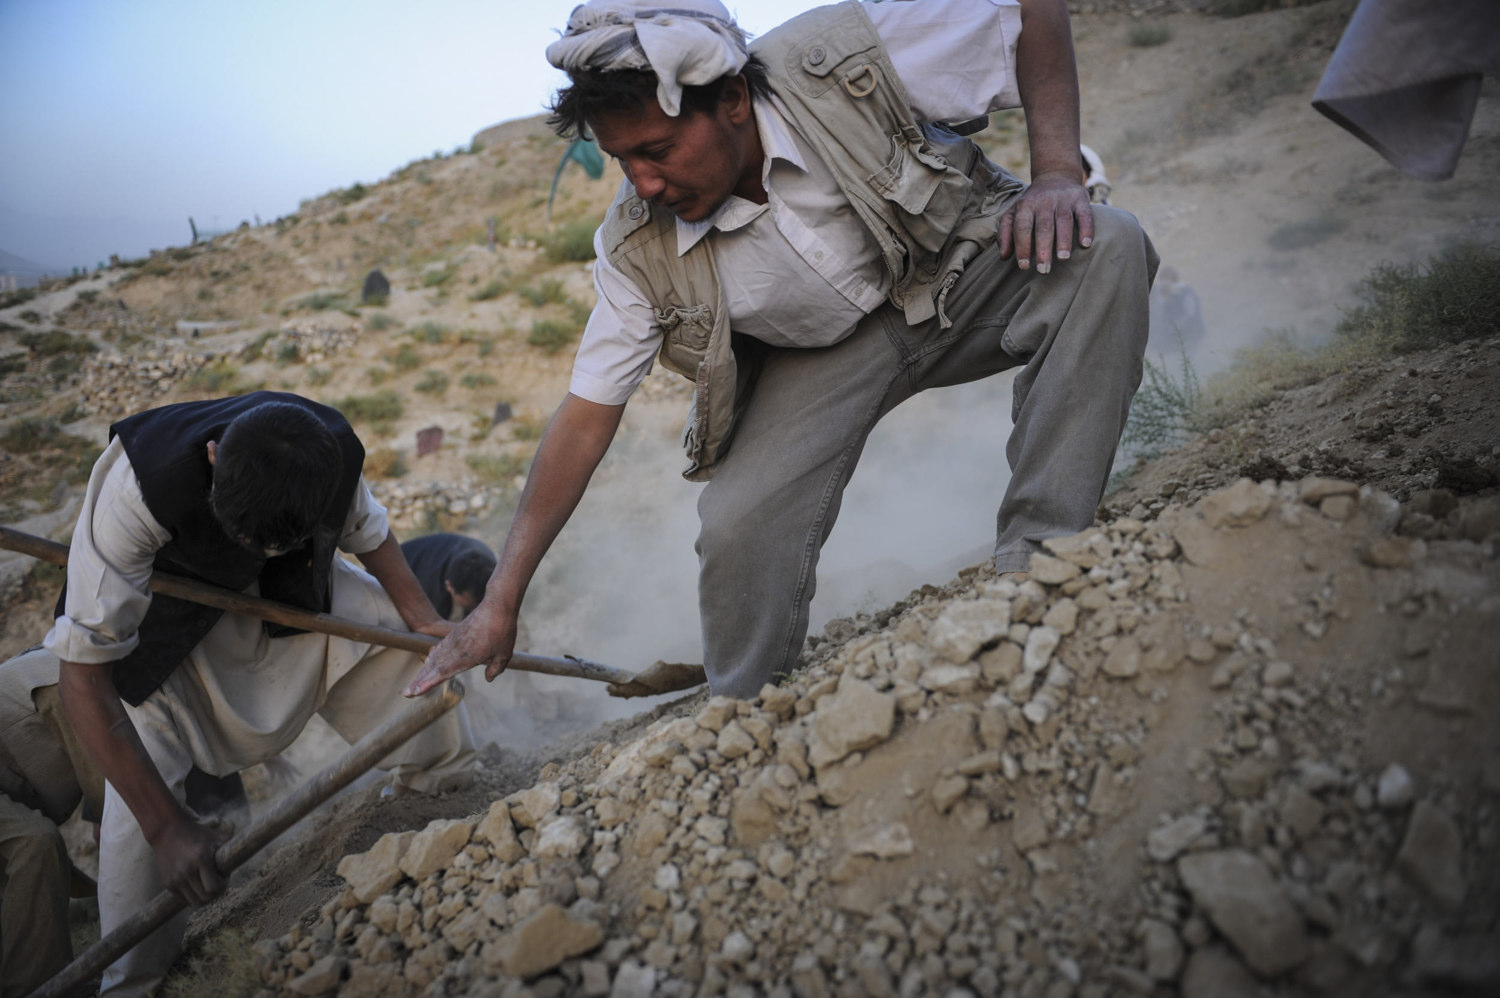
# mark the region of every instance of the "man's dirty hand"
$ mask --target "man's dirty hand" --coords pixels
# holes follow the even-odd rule
[[[215,851],[232,837],[232,826],[221,822],[203,822],[184,816],[170,824],[156,840],[151,842],[159,872],[166,887],[192,906],[202,906],[223,893],[227,882],[217,866]]]
[[[429,652],[417,677],[403,692],[406,697],[420,696],[448,679],[480,664],[486,664],[485,679],[492,681],[504,670],[514,649],[517,627],[516,615],[497,608],[486,599],[469,616],[453,627],[449,634]]]
[[[1093,240],[1093,217],[1088,194],[1075,175],[1053,173],[1039,175],[1009,210],[1000,217],[998,239],[1001,257],[1008,260],[1013,254],[1022,270],[1034,267],[1039,274],[1048,274],[1054,261],[1069,260],[1075,245],[1075,227],[1078,247],[1088,248]]]

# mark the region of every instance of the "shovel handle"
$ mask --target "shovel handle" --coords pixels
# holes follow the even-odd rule
[[[429,635],[361,623],[332,615],[303,609],[155,570],[150,579],[150,590],[172,597],[233,612],[243,613],[279,624],[425,655],[440,640]],[[556,658],[517,652],[510,659],[508,669],[624,685],[636,679],[635,673],[607,665],[573,657]],[[0,525],[0,546],[45,561],[65,566],[68,558],[67,546]]]

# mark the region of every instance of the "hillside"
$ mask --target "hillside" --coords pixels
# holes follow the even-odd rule
[[[1418,262],[1461,244],[1500,245],[1500,215],[1489,178],[1500,163],[1500,94],[1487,85],[1458,177],[1437,186],[1405,179],[1306,105],[1353,3],[1328,1],[1229,19],[1190,13],[1076,15],[1086,141],[1104,155],[1117,204],[1140,216],[1162,255],[1202,297],[1208,334],[1189,359],[1224,407],[1165,446],[1126,456],[1094,530],[1054,544],[1023,586],[997,580],[983,563],[1003,476],[1003,443],[1010,398],[1005,381],[914,400],[873,438],[820,574],[819,625],[791,682],[743,704],[698,694],[640,708],[563,681],[468,683],[489,747],[477,787],[437,798],[384,799],[367,783],[322,811],[194,918],[195,950],[171,987],[229,993],[595,995],[1448,995],[1500,990],[1500,877],[1493,815],[1500,789],[1500,665],[1490,633],[1500,607],[1500,329],[1460,344],[1318,355],[1375,265]],[[0,522],[63,538],[108,422],[140,407],[261,386],[296,390],[349,412],[371,453],[366,472],[403,536],[445,527],[499,542],[543,424],[566,386],[571,348],[593,296],[588,265],[573,248],[612,196],[617,176],[592,183],[571,167],[547,228],[545,196],[563,146],[534,118],[480,132],[474,152],[408,164],[380,183],[322,194],[288,217],[0,304]],[[536,652],[581,654],[627,668],[698,655],[691,606],[695,490],[676,477],[685,386],[658,371],[641,391],[584,507],[540,575],[525,612]],[[0,554],[0,653],[13,654],[44,634],[58,574]],[[1024,172],[1021,120],[1001,114],[982,138],[993,157]],[[310,773],[339,743],[316,729],[289,756]],[[384,302],[361,303],[361,282],[377,266],[391,283]],[[442,448],[418,458],[417,430],[442,427]],[[258,769],[250,782],[259,807],[277,786]]]

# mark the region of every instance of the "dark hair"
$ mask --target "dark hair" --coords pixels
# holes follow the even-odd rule
[[[465,595],[471,598],[477,603],[484,597],[487,583],[497,564],[497,559],[489,551],[469,550],[464,552],[451,562],[445,581],[451,586],[455,593]]]
[[[215,516],[230,537],[251,550],[298,548],[312,533],[334,499],[343,465],[339,445],[330,430],[311,412],[287,402],[265,402],[240,414],[227,427],[217,448],[210,501]]]
[[[588,120],[606,113],[628,110],[638,111],[657,99],[658,76],[651,70],[580,70],[570,73],[571,85],[557,91],[550,106],[547,122],[560,137],[588,136]],[[682,107],[683,113],[711,113],[721,99],[725,86],[733,76],[726,75],[708,84],[683,87]],[[752,98],[763,99],[770,95],[766,66],[757,56],[751,55],[738,75],[745,78]]]

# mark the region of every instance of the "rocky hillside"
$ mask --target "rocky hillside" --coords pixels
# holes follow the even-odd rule
[[[1436,349],[1348,354],[1295,375],[1373,265],[1500,237],[1489,176],[1500,162],[1500,101],[1487,89],[1458,178],[1439,186],[1404,180],[1305,105],[1352,3],[1332,0],[1230,20],[1189,12],[1129,18],[1109,3],[1076,18],[1087,141],[1103,153],[1116,193],[1202,297],[1209,334],[1190,357],[1202,377],[1271,327],[1281,332],[1233,377],[1233,406],[1174,450],[1128,462],[1093,531],[1052,543],[1024,586],[997,580],[981,562],[985,530],[923,561],[972,565],[956,574],[906,571],[901,600],[849,599],[807,648],[798,674],[747,703],[694,695],[601,725],[591,689],[469,685],[494,741],[472,791],[385,800],[370,786],[337,800],[194,918],[193,948],[168,990],[251,994],[1252,996],[1490,994],[1500,989],[1495,811],[1500,790],[1500,673],[1490,632],[1500,609],[1500,337]],[[576,243],[614,188],[569,172],[549,230],[544,200],[562,145],[532,120],[485,131],[476,152],[410,164],[379,184],[328,193],[286,218],[0,305],[0,520],[64,537],[80,482],[110,420],[138,407],[260,386],[292,389],[344,407],[370,447],[369,476],[405,534],[445,526],[499,539],[542,425],[566,384],[569,350],[593,291]],[[663,563],[691,547],[692,511],[672,487],[683,387],[653,374],[599,478],[608,499],[595,527],[564,542],[594,573],[637,579],[629,614],[559,569],[542,581],[559,596],[527,610],[539,651],[573,650],[590,628],[639,629],[639,662],[692,654],[692,639],[668,631]],[[942,409],[896,414],[896,437],[872,442],[865,466],[913,509],[949,509],[969,501],[940,468],[926,495],[887,473],[965,416],[968,395]],[[0,652],[26,647],[44,632],[57,574],[0,556],[6,599]],[[1000,115],[984,139],[997,159],[1023,169],[1024,128]],[[384,301],[361,302],[361,282],[377,266],[391,283]],[[318,765],[336,743],[317,731],[297,761]],[[442,446],[418,457],[417,433],[435,426]],[[895,519],[877,508],[872,560]],[[276,785],[258,770],[249,775],[258,804]]]

